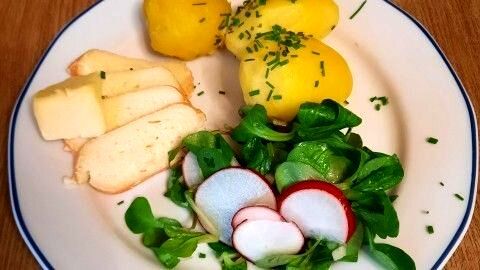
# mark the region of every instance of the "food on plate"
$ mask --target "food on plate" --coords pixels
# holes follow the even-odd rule
[[[108,193],[117,193],[128,189],[140,183],[152,175],[168,168],[169,164],[168,152],[176,147],[186,135],[204,129],[205,123],[205,115],[200,111],[186,104],[178,103],[166,107],[160,110],[140,118],[123,126],[91,140],[80,149],[75,164],[75,178],[80,183],[88,183],[98,190]]]
[[[205,179],[203,175],[199,164],[197,158],[193,152],[188,152],[183,159],[182,166],[182,170],[184,178],[185,184],[189,187],[193,188],[197,186],[202,183]],[[239,164],[233,156],[231,163],[229,164],[232,166],[236,166]]]
[[[120,95],[111,97],[103,98],[101,102],[106,125],[106,132],[124,125],[140,117],[156,111],[164,107],[175,103],[186,102],[184,97],[176,88],[169,86],[157,86],[149,88],[143,89],[140,91],[133,91]],[[89,140],[86,138],[75,138],[73,139],[67,139],[64,141],[70,151],[77,152]]]
[[[170,71],[179,83],[180,89],[185,96],[189,97],[193,90],[193,78],[191,72],[183,61],[171,60],[153,61],[126,57],[106,51],[95,49],[91,49],[83,54],[70,64],[68,68],[69,73],[73,76],[86,75],[96,72],[104,71],[105,72],[110,72],[143,69],[155,67],[162,67]]]
[[[245,259],[263,268],[327,269],[337,261],[357,262],[360,249],[366,246],[369,255],[383,265],[400,269],[415,269],[415,264],[408,254],[393,245],[376,243],[374,237],[385,238],[398,236],[400,223],[392,202],[396,198],[387,194],[403,180],[403,168],[397,156],[373,151],[363,145],[361,136],[351,131],[362,122],[359,117],[335,101],[328,99],[319,103],[309,102],[301,104],[293,121],[279,129],[267,115],[267,110],[261,105],[247,106],[239,110],[243,120],[232,130],[230,135],[240,148],[237,156],[219,132],[200,131],[186,136],[177,151],[191,151],[183,161],[189,169],[182,168],[185,164],[177,164],[167,182],[167,190],[164,195],[177,205],[196,213],[201,224],[208,233],[201,233],[194,229],[182,228],[189,233],[212,239],[217,237],[219,242],[209,243],[224,268],[247,269]],[[165,260],[169,255],[179,258],[178,254],[191,254],[197,245],[191,246],[188,253],[169,251],[169,241],[158,236],[154,245],[145,245],[153,250],[161,264],[169,268],[176,266],[180,260]],[[197,179],[194,186],[183,180],[193,171],[206,177]],[[237,167],[230,167],[233,157],[240,162]],[[264,180],[268,177],[274,180],[272,185]],[[137,206],[131,204],[127,213]],[[197,163],[192,166],[193,156]]]
[[[178,89],[179,87],[178,82],[170,71],[162,67],[153,67],[151,68],[112,72],[100,71],[100,76],[102,84],[102,97],[112,97],[135,91],[156,86],[171,86]]]
[[[248,55],[248,59],[241,61],[239,74],[245,102],[252,105],[260,104],[266,107],[269,117],[287,122],[293,119],[297,113],[300,105],[305,102],[319,102],[325,99],[332,99],[338,102],[346,101],[352,90],[352,75],[346,62],[340,54],[325,44],[315,39],[299,36],[295,34],[290,34],[280,27],[274,27],[272,31],[277,33],[270,33],[266,36],[278,36],[279,41],[298,39],[298,49],[296,45],[288,47],[281,46],[273,49],[277,44],[268,41],[263,38],[259,38],[265,47],[269,43],[269,49],[264,48]]]
[[[144,9],[151,47],[156,51],[165,55],[177,57],[181,59],[188,60],[204,55],[212,54],[223,41],[223,33],[226,28],[219,25],[228,23],[227,18],[230,16],[231,10],[230,4],[225,0],[204,0],[200,1],[182,0],[171,1],[169,0],[144,0]]]
[[[288,221],[295,223],[306,237],[321,239],[326,239],[340,243],[346,243],[355,231],[355,218],[351,208],[350,204],[343,194],[341,190],[334,185],[326,182],[313,180],[299,182],[289,187],[283,191],[279,199],[280,205],[279,207],[281,215]]]
[[[54,140],[66,138],[87,137],[93,137],[103,134],[107,128],[103,114],[101,100],[101,82],[98,74],[92,74],[90,75],[73,78],[51,86],[36,93],[33,99],[33,111],[40,131],[42,136],[45,140]]]
[[[265,220],[248,220],[237,226],[234,231],[232,237],[233,245],[235,249],[247,259],[252,262],[274,255],[292,255],[298,253],[301,249],[304,243],[304,237],[296,225],[293,223],[283,221]]]
[[[226,168],[215,173],[205,180],[198,188],[195,197],[195,202],[198,207],[203,210],[209,219],[215,224],[219,234],[219,239],[223,242],[231,245],[231,238],[233,230],[231,224],[233,216],[242,208],[255,205],[263,205],[275,209],[276,205],[275,197],[271,189],[264,179],[254,172],[247,169],[239,168]],[[203,223],[200,217],[200,223]]]
[[[249,206],[239,210],[232,219],[232,224],[231,224],[234,229],[243,222],[251,220],[264,220],[281,221],[285,221],[279,213],[272,209],[264,206]]]
[[[225,39],[225,43],[228,49],[240,59],[248,58],[248,52],[245,48],[249,47],[253,50],[255,46],[254,39],[257,34],[263,32],[270,31],[271,27],[278,24],[287,29],[294,32],[302,32],[315,38],[320,40],[332,31],[338,23],[339,17],[339,9],[333,0],[304,0],[300,1],[268,0],[263,2],[252,0],[250,1],[245,1],[242,7],[238,9],[234,16],[230,20],[230,25]]]

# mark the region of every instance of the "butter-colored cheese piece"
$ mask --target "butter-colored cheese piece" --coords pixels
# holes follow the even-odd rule
[[[93,137],[98,136],[106,132],[106,124],[102,110],[101,97],[101,80],[97,73],[92,75],[75,77],[49,87],[37,93],[33,99],[33,111],[42,136],[46,140],[65,139],[83,137]]]

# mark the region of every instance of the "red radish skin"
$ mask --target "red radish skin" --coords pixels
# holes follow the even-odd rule
[[[299,228],[293,223],[283,221],[263,220],[247,220],[238,225],[232,236],[233,242],[233,247],[244,257],[249,261],[253,263],[268,256],[275,255],[291,255],[296,254],[300,251],[304,244],[304,238]]]
[[[348,200],[344,195],[342,191],[334,185],[330,183],[322,181],[316,180],[310,180],[306,181],[299,182],[288,187],[281,193],[277,200],[279,207],[281,213],[282,206],[286,199],[291,195],[297,192],[304,190],[318,190],[323,191],[328,193],[337,199],[342,206],[345,214],[348,225],[348,230],[346,240],[345,242],[348,241],[355,231],[356,225],[356,221],[355,216]]]
[[[249,206],[239,210],[235,215],[232,220],[232,226],[234,229],[239,225],[245,221],[254,220],[267,220],[280,221],[284,221],[283,217],[279,213],[272,209],[265,206]]]
[[[263,205],[276,210],[276,200],[273,192],[270,186],[265,182],[264,178],[252,171],[244,168],[230,167],[232,168],[223,169],[215,173],[209,177],[199,186],[195,195],[195,201],[197,206],[205,213],[205,217],[212,221],[218,230],[220,240],[226,244],[231,245],[231,238],[233,230],[231,223],[234,215],[242,208],[254,205]],[[200,223],[203,224],[201,216],[199,216]]]

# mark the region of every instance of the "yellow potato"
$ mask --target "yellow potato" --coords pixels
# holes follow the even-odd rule
[[[310,35],[320,40],[332,31],[337,24],[339,19],[339,11],[338,7],[333,0],[300,0],[293,2],[289,0],[267,0],[265,5],[258,5],[256,1],[251,1],[245,4],[240,13],[231,18],[231,27],[227,33],[225,43],[228,49],[240,59],[247,53],[246,47],[251,45],[256,33],[270,31],[272,26],[277,24],[291,31],[304,33]]]
[[[270,118],[288,122],[292,120],[296,115],[301,104],[308,101],[319,102],[328,98],[343,103],[351,93],[352,85],[352,75],[346,62],[338,52],[314,38],[302,41],[303,47],[296,50],[292,48],[287,56],[281,56],[279,60],[285,65],[278,65],[272,69],[273,64],[268,64],[276,57],[271,55],[263,62],[264,56],[268,51],[272,51],[275,44],[264,42],[264,49],[250,54],[240,63],[240,81],[246,104],[258,104],[264,105]],[[267,45],[271,49],[266,49]],[[288,63],[283,62],[288,59]],[[267,75],[267,67],[269,70]]]
[[[164,55],[173,56],[186,60],[213,53],[218,46],[222,44],[223,34],[220,26],[227,16],[231,11],[230,4],[225,0],[144,0],[144,11],[145,15],[152,48],[156,51]]]

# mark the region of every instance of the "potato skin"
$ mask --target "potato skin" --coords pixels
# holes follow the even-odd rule
[[[218,39],[224,40],[222,30],[219,30],[219,26],[225,18],[225,14],[231,13],[231,5],[225,0],[203,0],[199,1],[191,0],[144,0],[144,11],[152,49],[164,55],[177,57],[184,60],[190,60],[203,55],[207,55],[213,53],[219,44]]]
[[[305,46],[290,53],[299,56],[293,58],[289,56],[285,57],[290,63],[270,71],[266,79],[267,61],[262,60],[267,50],[262,50],[257,53],[249,54],[249,58],[255,59],[255,61],[241,61],[239,75],[244,97],[246,103],[251,105],[258,104],[265,106],[269,117],[286,122],[291,121],[297,113],[300,105],[305,102],[319,102],[327,98],[332,99],[340,103],[345,101],[351,93],[352,87],[352,75],[346,62],[339,53],[320,41],[312,38],[303,42]],[[267,101],[271,88],[266,81],[275,87],[268,101]],[[261,94],[251,96],[250,92],[259,89]],[[321,74],[323,65],[324,76]],[[282,99],[277,99],[279,94]],[[276,96],[277,100],[272,97]]]
[[[235,16],[239,21],[244,23],[236,26],[232,26],[226,36],[225,43],[228,49],[240,59],[241,59],[247,54],[246,47],[251,45],[252,40],[256,33],[270,31],[272,26],[277,24],[293,32],[302,32],[306,34],[313,35],[316,39],[320,40],[331,32],[339,22],[339,9],[333,0],[299,0],[294,3],[289,0],[267,0],[265,5],[261,5],[254,7],[257,5],[248,4],[239,14]],[[248,39],[245,31],[249,31],[252,36],[252,39]],[[240,39],[241,32],[244,37]],[[250,5],[254,8],[249,9]]]

